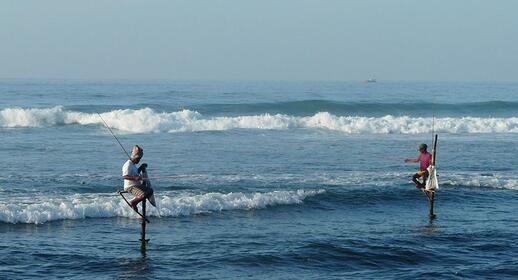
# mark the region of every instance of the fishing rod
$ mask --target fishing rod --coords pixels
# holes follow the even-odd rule
[[[121,148],[128,158],[129,160],[130,158],[130,156],[123,146],[119,140],[113,132],[112,130],[108,125],[99,112],[96,112],[98,116],[99,116],[102,121],[104,125],[109,131],[111,134],[115,139]]]

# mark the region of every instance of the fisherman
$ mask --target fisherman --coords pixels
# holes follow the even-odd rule
[[[125,163],[122,168],[122,173],[124,181],[124,191],[131,193],[135,196],[129,203],[132,208],[137,212],[137,204],[153,194],[153,190],[147,185],[147,180],[143,180],[142,176],[140,175],[147,167],[146,163],[141,164],[137,169],[137,165],[140,161],[143,156],[143,149],[137,145],[132,146],[132,152],[130,157]]]
[[[423,143],[418,146],[418,149],[420,153],[417,159],[405,159],[404,162],[407,163],[415,163],[419,162],[420,164],[419,171],[415,173],[412,177],[412,181],[416,184],[416,187],[424,192],[425,190],[426,181],[429,175],[427,169],[431,162],[432,156],[427,150],[427,145]],[[422,183],[418,180],[419,178],[423,179]]]

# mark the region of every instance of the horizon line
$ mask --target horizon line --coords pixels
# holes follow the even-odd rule
[[[517,83],[518,80],[442,80],[431,80],[410,79],[406,80],[394,79],[376,79],[376,83],[366,83],[367,79],[363,79],[359,80],[355,79],[345,79],[341,80],[333,79],[203,79],[199,78],[191,79],[154,78],[76,78],[40,77],[0,77],[0,81],[16,80],[21,81],[25,80],[26,81],[121,81],[136,82],[143,81],[161,82],[159,81],[168,82],[357,82],[369,84],[373,84],[387,82],[454,82],[477,83],[495,82],[502,83]]]

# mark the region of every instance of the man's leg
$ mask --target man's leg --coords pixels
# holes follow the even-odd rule
[[[145,199],[145,197],[143,196],[135,196],[130,202],[131,207],[136,210],[137,210],[137,207],[138,203],[139,203]]]
[[[418,173],[414,174],[412,177],[412,181],[416,184],[416,188],[421,189],[425,187],[424,183],[422,183],[418,180],[422,175]]]
[[[130,191],[134,196],[134,197],[130,202],[131,207],[135,210],[137,211],[137,204],[146,199],[145,191],[142,189],[145,189],[146,185],[144,184],[140,185],[142,186],[135,186],[130,189]]]
[[[427,181],[428,177],[428,173],[427,171],[422,175],[423,185],[424,186],[426,186]]]

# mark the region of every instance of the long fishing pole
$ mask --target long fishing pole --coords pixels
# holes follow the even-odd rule
[[[119,140],[113,132],[112,130],[108,125],[99,112],[96,112],[104,124],[107,129],[108,129],[111,134],[115,139],[128,158],[129,160],[130,156],[123,146]]]

